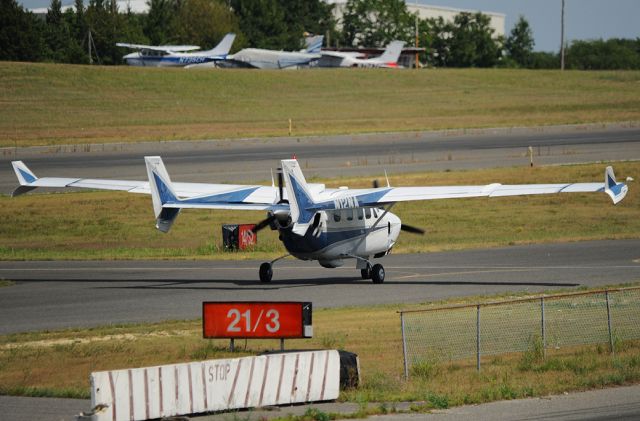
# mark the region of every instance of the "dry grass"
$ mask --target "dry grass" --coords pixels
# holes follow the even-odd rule
[[[373,71],[365,69],[321,69],[294,72],[235,70],[187,71],[183,69],[155,69],[4,62],[0,64],[0,147],[154,140],[287,136],[289,117],[293,120],[295,135],[325,134],[486,127],[534,126],[542,125],[632,121],[640,121],[640,72],[574,72],[514,70],[498,69]]]
[[[110,192],[73,193],[23,196],[16,198],[0,197],[0,260],[69,259],[181,259],[266,259],[284,252],[275,232],[267,230],[260,231],[258,248],[251,252],[231,253],[221,250],[221,224],[254,222],[264,218],[264,213],[190,210],[182,212],[169,234],[163,234],[155,229],[150,197]],[[422,252],[557,241],[636,238],[640,235],[640,193],[634,182],[630,183],[628,197],[615,207],[605,194],[566,194],[522,197],[440,200],[397,204],[393,210],[405,223],[425,228],[428,233],[424,236],[402,234],[393,252]],[[451,185],[484,184],[499,181],[505,184],[581,181],[598,181],[603,179],[605,163],[584,165],[497,169],[451,172],[432,172],[391,177],[391,185]],[[614,165],[619,179],[624,180],[628,175],[640,180],[640,162],[621,162]],[[329,186],[349,185],[353,187],[370,185],[370,178],[321,180]]]

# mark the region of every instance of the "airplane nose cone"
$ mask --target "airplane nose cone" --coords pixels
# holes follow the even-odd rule
[[[401,221],[399,217],[394,214],[389,214],[388,217],[388,221],[390,222],[391,226],[391,231],[389,234],[389,238],[394,244],[397,239],[400,233],[401,229]]]

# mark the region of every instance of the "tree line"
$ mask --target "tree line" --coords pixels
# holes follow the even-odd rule
[[[90,0],[86,6],[83,0],[75,0],[74,8],[62,11],[61,0],[52,0],[44,20],[27,11],[14,0],[0,0],[0,60],[39,61],[70,63],[88,63],[92,60],[104,64],[121,64],[124,51],[116,46],[116,42],[158,45],[177,44],[194,44],[211,49],[228,31],[237,33],[234,50],[249,47],[290,50],[300,50],[304,33],[325,34],[325,45],[336,47],[381,47],[398,38],[414,46],[417,27],[419,46],[426,48],[419,59],[431,67],[493,67],[560,68],[559,53],[533,52],[534,42],[532,30],[524,17],[520,17],[507,36],[496,36],[490,24],[490,17],[481,13],[460,13],[450,22],[441,18],[421,19],[409,12],[404,0],[347,0],[340,24],[335,20],[333,6],[321,0],[148,0],[149,9],[147,14],[135,14],[130,9],[119,10],[116,0]],[[566,50],[566,69],[640,69],[640,40],[611,39],[607,40],[573,41]]]

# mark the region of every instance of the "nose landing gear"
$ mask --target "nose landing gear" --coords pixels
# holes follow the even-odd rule
[[[362,279],[371,279],[373,283],[378,284],[383,283],[385,278],[385,272],[384,267],[380,264],[371,265],[370,261],[364,258],[355,256],[350,256],[358,259],[358,263],[357,268],[360,267]]]
[[[380,284],[384,282],[385,276],[385,271],[382,265],[380,264],[374,264],[371,270],[371,278],[374,284]]]

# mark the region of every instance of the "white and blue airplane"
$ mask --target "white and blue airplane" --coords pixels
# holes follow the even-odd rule
[[[11,162],[21,186],[15,189],[12,196],[18,196],[39,187],[64,187],[117,190],[151,195],[156,219],[156,228],[163,232],[168,232],[182,209],[217,209],[267,211],[267,218],[255,225],[255,232],[268,226],[277,230],[288,254],[260,266],[259,277],[262,282],[270,282],[273,275],[273,263],[289,255],[304,260],[317,260],[322,267],[335,268],[343,265],[346,259],[354,259],[363,279],[370,279],[375,283],[382,283],[386,277],[383,265],[371,262],[388,254],[396,243],[401,230],[422,234],[423,230],[402,224],[400,218],[389,211],[397,202],[477,197],[494,197],[562,193],[593,192],[605,192],[617,205],[625,196],[629,188],[623,183],[617,183],[611,166],[605,169],[604,182],[548,184],[455,186],[397,187],[380,187],[374,181],[374,187],[365,189],[326,188],[324,184],[307,183],[296,159],[282,160],[278,173],[278,183],[272,180],[272,186],[215,184],[172,182],[161,158],[157,156],[145,157],[148,181],[38,177],[21,161]]]
[[[202,51],[193,51],[201,49],[199,46],[191,45],[173,46],[169,45],[165,46],[154,46],[137,44],[121,43],[116,43],[117,46],[138,50],[138,51],[122,56],[128,65],[137,66],[160,67],[187,67],[207,65],[211,65],[218,61],[224,60],[228,55],[236,36],[234,33],[228,33],[217,46],[210,50]]]

